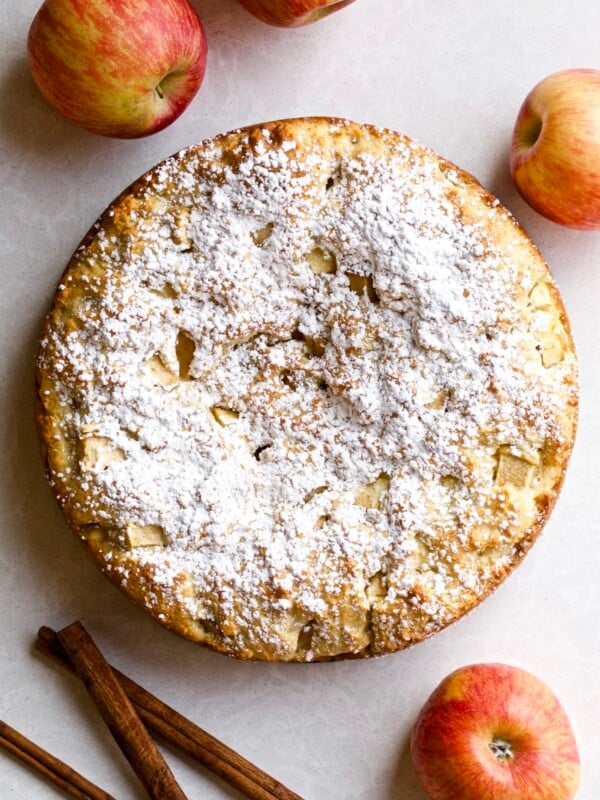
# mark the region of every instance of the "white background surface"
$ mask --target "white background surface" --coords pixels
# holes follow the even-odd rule
[[[514,118],[526,93],[541,77],[560,68],[580,66],[600,68],[600,5],[594,0],[490,0],[363,0],[317,25],[296,31],[271,28],[250,17],[234,0],[196,0],[210,43],[206,83],[188,111],[171,127],[149,139],[130,142],[106,140],[73,128],[44,103],[28,75],[25,58],[26,34],[38,0],[0,0],[0,324],[2,377],[0,383],[0,716],[123,800],[145,797],[81,687],[31,652],[34,635],[41,623],[59,627],[81,617],[111,660],[186,714],[310,800],[421,800],[406,748],[412,722],[429,693],[446,673],[465,663],[492,659],[522,666],[542,676],[560,696],[575,726],[584,764],[580,800],[596,800],[600,795],[600,526],[597,506],[600,494],[599,348],[600,234],[570,232],[540,218],[519,199],[508,174],[507,151]],[[581,359],[582,399],[579,436],[563,493],[545,533],[523,564],[495,595],[456,626],[410,651],[372,661],[308,665],[240,664],[195,647],[158,627],[98,574],[58,513],[42,472],[33,422],[32,367],[39,327],[63,267],[89,225],[120,190],[150,166],[185,145],[244,124],[288,116],[315,114],[341,115],[402,130],[472,172],[509,207],[532,234],[555,273],[571,317]],[[0,797],[38,799],[59,795],[15,761],[0,753]],[[208,774],[167,751],[175,772],[192,800],[241,797]]]

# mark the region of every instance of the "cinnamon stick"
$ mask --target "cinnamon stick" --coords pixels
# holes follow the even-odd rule
[[[190,721],[117,669],[111,667],[145,725],[185,753],[253,800],[303,800],[300,796],[266,773],[215,737]],[[73,668],[54,631],[43,626],[38,633],[36,649],[73,673]]]
[[[171,771],[136,712],[119,681],[82,624],[76,622],[57,633],[58,637],[69,657],[75,671],[82,680],[113,736],[139,778],[152,800],[188,800],[177,783]]]
[[[115,800],[113,797],[92,783],[66,764],[34,743],[3,721],[0,721],[0,746],[5,749],[72,797],[78,800]]]

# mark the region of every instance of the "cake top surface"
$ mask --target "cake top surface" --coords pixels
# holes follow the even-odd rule
[[[160,164],[112,205],[74,256],[58,290],[40,351],[41,425],[51,478],[69,521],[88,542],[110,576],[169,626],[235,656],[301,660],[398,649],[443,627],[485,596],[517,562],[540,528],[558,490],[574,434],[576,410],[576,364],[566,316],[550,274],[533,245],[503,207],[466,174],[403,136],[336,120],[295,120],[238,131],[189,149]]]

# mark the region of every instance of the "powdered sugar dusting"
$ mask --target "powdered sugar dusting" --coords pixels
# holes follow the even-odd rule
[[[388,142],[385,155],[354,142],[325,151],[304,132],[273,147],[268,127],[260,135],[241,134],[233,162],[221,156],[219,141],[168,160],[153,172],[147,197],[162,199],[130,209],[126,231],[98,230],[92,262],[101,264],[102,290],[74,330],[51,323],[40,358],[67,413],[62,426],[82,442],[91,436],[103,446],[104,459],[81,466],[69,504],[84,501],[80,517],[107,530],[112,546],[104,554],[110,569],[149,568],[155,584],[232,653],[307,658],[368,648],[380,626],[391,649],[411,639],[410,624],[389,626],[389,608],[417,608],[421,636],[451,619],[465,598],[476,597],[507,568],[523,534],[536,520],[535,491],[518,491],[495,483],[499,449],[538,454],[564,444],[561,416],[574,363],[568,353],[548,370],[541,360],[539,343],[549,326],[567,341],[555,307],[524,313],[523,308],[540,277],[538,267],[529,274],[506,246],[490,245],[488,217],[506,214],[481,202],[480,218],[466,212],[452,188],[459,176],[442,174],[437,159],[403,138]],[[342,608],[351,608],[357,619],[341,619]],[[149,528],[160,540],[143,542]],[[147,530],[136,547],[136,530]]]

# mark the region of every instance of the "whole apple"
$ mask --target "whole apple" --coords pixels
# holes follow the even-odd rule
[[[187,0],[45,0],[33,21],[28,35],[28,55],[30,70],[40,90],[50,104],[75,124],[101,135],[125,138],[145,136],[163,129],[181,114],[199,89],[205,73],[207,50],[206,38],[198,16]]]
[[[315,22],[322,18],[351,4],[355,0],[240,0],[241,4],[255,16],[261,20],[270,24],[282,27],[295,27]]]
[[[535,86],[526,98],[516,119],[510,153],[510,168],[515,183],[523,198],[536,210],[547,218],[568,227],[585,230],[600,229],[600,70],[586,69],[570,69],[551,74]]]
[[[412,733],[411,752],[416,771],[426,793],[432,800],[572,800],[579,784],[579,754],[570,723],[557,698],[543,682],[526,671],[506,665],[490,663],[467,666],[459,669],[443,680],[422,709]]]

